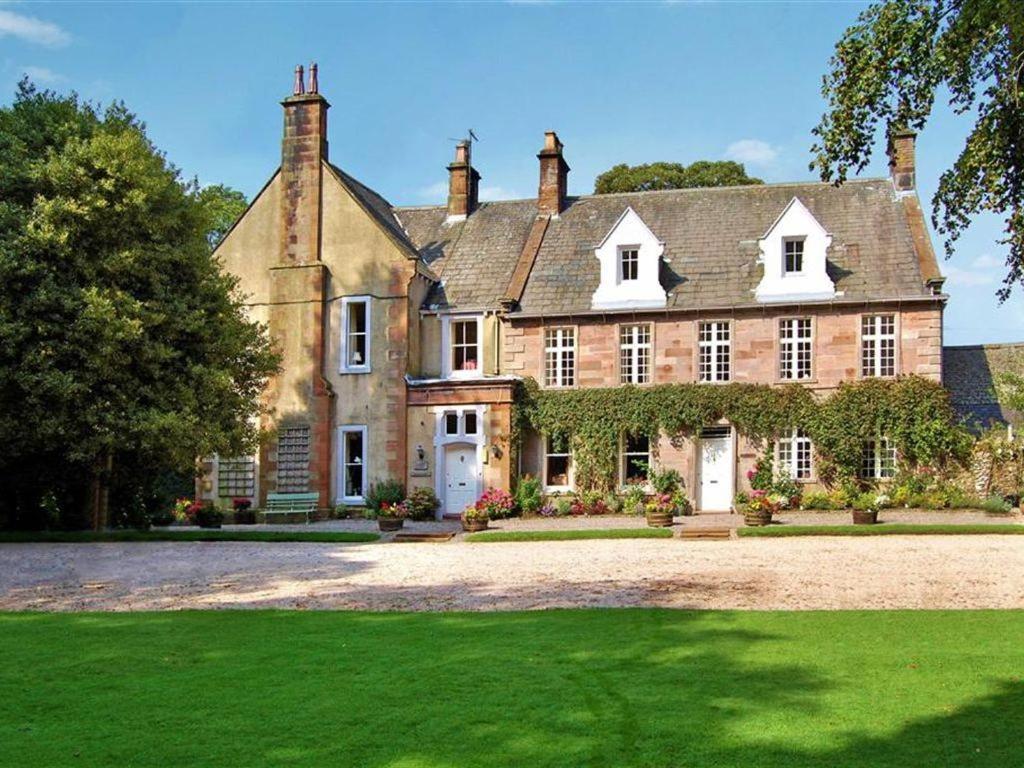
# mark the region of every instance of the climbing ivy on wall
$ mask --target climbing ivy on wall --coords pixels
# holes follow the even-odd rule
[[[646,435],[653,440],[664,434],[676,445],[695,435],[700,428],[724,418],[765,451],[776,437],[797,427],[807,430],[815,444],[820,477],[830,482],[857,475],[863,441],[881,434],[894,441],[903,462],[936,465],[965,456],[970,440],[957,423],[945,390],[939,384],[915,376],[892,380],[868,380],[846,384],[823,400],[817,400],[810,390],[798,385],[774,386],[736,383],[719,385],[685,383],[642,387],[631,386],[566,390],[543,390],[530,378],[518,387],[515,405],[513,440],[518,443],[527,428],[543,434],[569,433],[578,488],[610,490],[616,483],[619,441],[622,434]]]

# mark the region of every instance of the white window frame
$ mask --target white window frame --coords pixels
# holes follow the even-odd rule
[[[880,436],[873,439],[865,441],[862,450],[861,466],[859,474],[862,479],[880,480],[892,479],[896,475],[898,456],[895,444],[888,438]],[[883,471],[883,458],[888,459],[890,464],[888,472]],[[865,459],[870,455],[872,463],[871,470],[867,471]]]
[[[371,369],[372,312],[371,297],[367,295],[342,297],[341,306],[341,330],[340,363],[339,372],[351,374],[358,373],[369,373]],[[350,307],[356,304],[363,304],[365,314],[365,360],[363,364],[357,365],[350,365],[348,361],[349,339],[352,332],[350,328]]]
[[[811,439],[803,430],[796,429],[776,441],[775,460],[776,471],[785,470],[791,479],[801,482],[809,482],[813,476],[813,445]],[[803,469],[801,459],[803,455],[806,461]]]
[[[782,268],[783,276],[787,276],[792,275],[796,276],[804,274],[806,241],[806,237],[802,236],[788,236],[783,238],[782,251]],[[788,267],[788,248],[791,243],[800,245],[799,252],[800,269],[790,270]]]
[[[861,378],[894,378],[898,372],[898,342],[899,338],[898,323],[896,313],[881,313],[861,315],[859,319],[860,325],[860,354],[859,369]],[[889,341],[891,345],[891,372],[883,372],[882,352],[885,341]],[[883,318],[891,318],[891,333],[884,333],[880,331]],[[866,362],[866,355],[870,349],[872,357],[872,362],[869,367]],[[866,324],[870,320],[870,329],[866,332]]]
[[[450,315],[444,317],[442,327],[442,371],[445,378],[469,379],[482,377],[484,364],[483,349],[483,337],[484,327],[482,315]],[[476,370],[455,370],[453,366],[454,360],[453,336],[452,324],[462,322],[475,322],[477,327],[477,358],[478,364]]]
[[[645,385],[650,383],[652,379],[653,355],[653,335],[654,331],[652,323],[631,323],[618,325],[619,343],[619,384]],[[631,371],[628,375],[622,361],[625,355],[629,357]],[[646,328],[646,341],[639,341],[637,336]],[[630,337],[627,341],[624,337],[628,329]]]
[[[574,470],[570,435],[566,435],[567,445],[567,453],[555,453],[551,451],[550,435],[541,435],[543,452],[542,461],[543,482],[545,490],[549,492],[564,492],[571,491],[574,486]],[[548,468],[548,458],[565,456],[568,460],[566,476],[567,484],[561,485],[554,485],[549,482]]]
[[[797,318],[783,318],[779,320],[778,329],[779,357],[779,379],[785,381],[806,381],[813,378],[813,356],[814,324],[811,317],[799,317]],[[807,369],[801,376],[799,358],[801,350],[806,350],[807,356]],[[806,336],[800,336],[802,323],[806,329]],[[785,336],[788,329],[789,335]]]
[[[699,321],[697,330],[698,348],[698,381],[704,383],[724,383],[732,380],[732,353],[731,349],[732,335],[731,321],[726,320]],[[720,367],[719,356],[724,349],[726,357],[726,368],[724,376]],[[720,331],[724,328],[728,337],[724,340],[719,339]],[[708,357],[708,364],[706,369],[703,361],[706,350]],[[709,339],[703,339],[705,329],[709,329]]]
[[[646,454],[642,454],[638,452],[627,452],[628,434],[621,434],[619,442],[619,485],[625,488],[627,481],[627,473],[626,471],[629,457],[638,457],[642,455],[646,456],[646,462],[648,466],[648,473],[644,485],[645,487],[649,486],[650,480],[650,472],[653,465],[652,458],[653,442],[649,436],[639,435],[635,437],[645,437],[648,441],[648,449]]]
[[[467,438],[471,442],[477,439],[482,429],[482,413],[474,407],[464,407],[460,408],[450,408],[442,409],[440,416],[440,435],[445,439],[452,440],[458,438]],[[466,414],[472,414],[476,421],[476,429],[472,432],[466,431]],[[448,416],[456,417],[456,432],[448,432]]]
[[[575,325],[544,328],[544,374],[543,379],[546,387],[557,388],[570,388],[575,386],[577,361],[576,347],[577,331]],[[571,363],[566,365],[567,356],[571,356]]]
[[[639,280],[640,262],[640,245],[620,245],[617,249],[618,275],[620,283],[635,282]],[[626,264],[626,253],[633,254],[629,260],[632,267],[633,277],[627,277],[625,268]]]
[[[336,494],[338,499],[338,503],[348,505],[361,505],[365,503],[365,494],[368,488],[368,458],[369,454],[368,429],[366,425],[346,425],[338,428],[338,447],[337,451],[339,471]],[[361,483],[363,495],[355,496],[345,495],[346,488],[347,470],[349,464],[349,458],[347,454],[347,443],[346,436],[353,433],[360,433],[362,442]]]

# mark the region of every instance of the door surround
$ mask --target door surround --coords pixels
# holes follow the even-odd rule
[[[717,424],[703,428],[697,436],[695,462],[697,479],[696,486],[699,492],[698,504],[698,511],[721,512],[730,511],[736,487],[736,452],[737,432],[730,424]],[[724,509],[708,509],[705,504],[704,497],[704,441],[720,441],[726,445],[728,452],[728,458],[725,471],[729,487],[728,498]]]
[[[487,410],[487,405],[471,405],[435,406],[433,410],[435,418],[435,424],[433,441],[434,445],[434,490],[441,503],[436,514],[437,519],[442,519],[447,501],[445,483],[447,446],[460,445],[474,448],[478,468],[477,477],[476,498],[483,494],[483,474],[486,456],[485,414]],[[446,434],[445,415],[457,413],[459,428],[457,434]],[[476,417],[476,433],[469,435],[464,433],[465,413],[474,413]]]

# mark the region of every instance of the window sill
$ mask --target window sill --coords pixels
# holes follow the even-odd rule
[[[348,506],[365,506],[365,498],[361,496],[359,497],[343,497],[335,503],[339,505]]]
[[[371,367],[366,366],[364,367],[343,367],[339,369],[339,374],[343,375],[364,374],[371,373],[372,371]]]

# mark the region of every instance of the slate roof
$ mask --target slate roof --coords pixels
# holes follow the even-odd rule
[[[666,247],[661,280],[668,293],[668,308],[687,309],[759,306],[752,292],[761,278],[757,242],[796,195],[834,238],[827,258],[830,275],[846,300],[881,300],[928,297],[904,207],[895,196],[889,178],[852,180],[840,187],[819,183],[778,184],[581,196],[569,199],[567,209],[550,223],[520,302],[521,314],[564,314],[590,311],[591,297],[599,282],[599,265],[593,250],[630,205]],[[429,295],[427,303],[453,309],[497,308],[536,213],[536,200],[483,203],[465,222],[445,224],[445,207],[395,208],[394,212],[423,258],[444,282]]]
[[[964,346],[949,346],[943,348],[943,382],[949,392],[953,407],[968,423],[979,429],[995,424],[1021,423],[1023,415],[1000,404],[996,391],[995,383],[998,373],[1013,372],[1024,375],[1024,343]]]

